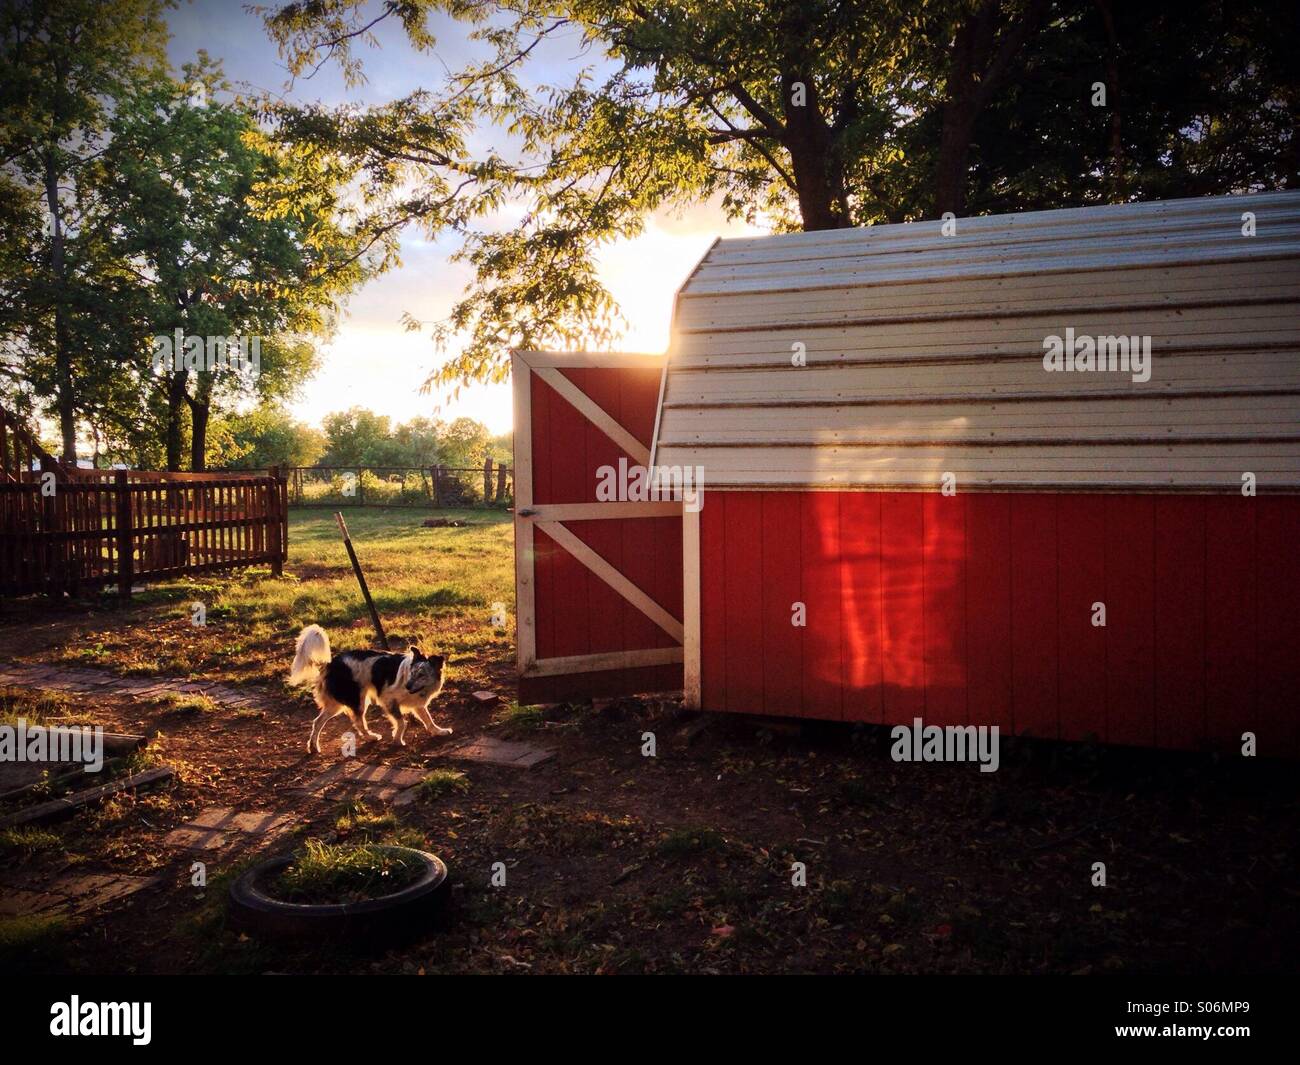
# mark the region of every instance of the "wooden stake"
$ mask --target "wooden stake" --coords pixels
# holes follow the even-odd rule
[[[355,574],[370,614],[377,638],[380,646],[386,653],[389,649],[388,641],[376,608],[374,604],[347,529],[345,521],[341,512],[335,512],[334,516],[338,525]]]

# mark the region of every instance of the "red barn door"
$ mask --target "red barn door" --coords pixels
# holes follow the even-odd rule
[[[525,704],[682,688],[682,503],[598,498],[597,486],[621,469],[648,466],[662,371],[662,357],[596,353],[516,352],[513,358],[516,492],[515,531],[519,700]]]

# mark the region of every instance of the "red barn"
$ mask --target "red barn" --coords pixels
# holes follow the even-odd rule
[[[1252,731],[1264,756],[1300,753],[1300,192],[1113,206],[718,241],[679,291],[663,377],[610,356],[520,356],[516,368],[520,495],[518,521],[521,698],[544,699],[683,685],[690,704],[709,710],[880,723],[999,725],[1006,733],[1174,748],[1235,747]],[[603,503],[598,486],[620,459],[668,473],[703,472],[702,506],[630,497]],[[560,359],[541,379],[525,362]]]

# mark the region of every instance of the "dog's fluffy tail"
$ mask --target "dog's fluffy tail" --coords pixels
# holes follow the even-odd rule
[[[320,626],[311,624],[302,629],[297,639],[294,658],[288,682],[295,685],[311,683],[315,681],[321,667],[328,664],[332,657],[328,636]]]

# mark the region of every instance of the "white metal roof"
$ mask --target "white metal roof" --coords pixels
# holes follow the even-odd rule
[[[950,471],[965,488],[1240,490],[1242,473],[1255,473],[1260,489],[1300,489],[1300,191],[958,219],[948,236],[941,221],[717,241],[679,292],[652,462],[661,466],[701,466],[708,486],[837,486],[881,489],[933,487]],[[1086,348],[1083,338],[1150,337],[1150,376],[1116,370],[1048,370],[1043,363],[1048,337],[1069,338]],[[1246,212],[1254,216],[1254,236],[1243,233]]]

